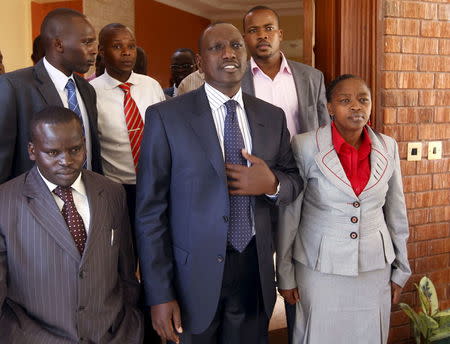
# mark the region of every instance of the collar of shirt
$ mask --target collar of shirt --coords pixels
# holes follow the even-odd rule
[[[104,89],[109,90],[113,89],[117,87],[122,84],[124,83],[112,77],[108,74],[106,70],[105,70],[104,74],[101,76],[105,82],[104,87]],[[126,82],[128,82],[132,84],[133,85],[138,85],[140,81],[138,77],[136,77],[136,74],[132,71],[130,76]]]
[[[59,92],[65,92],[65,88],[67,83],[69,79],[72,79],[76,86],[76,83],[74,79],[72,73],[69,77],[49,63],[45,57],[43,59],[44,66],[56,88]]]
[[[205,91],[212,111],[215,111],[222,106],[225,106],[224,103],[231,99],[235,100],[239,105],[242,109],[244,109],[244,105],[242,97],[242,91],[240,87],[238,91],[232,98],[231,96],[231,98],[216,89],[207,83],[205,81]]]
[[[80,173],[76,180],[74,182],[71,186],[74,190],[86,197],[87,197],[85,186],[82,180],[82,173]],[[55,190],[58,185],[55,184],[47,180],[42,174],[39,169],[38,167],[37,169],[41,177],[49,189],[52,194],[54,189]]]
[[[342,153],[345,151],[355,149],[358,153],[358,159],[361,160],[365,158],[370,154],[371,148],[371,141],[367,130],[365,126],[363,129],[363,140],[358,150],[357,150],[352,146],[346,142],[337,129],[333,121],[331,125],[332,127],[332,139],[333,145],[335,149],[338,154]]]
[[[287,60],[282,52],[280,52],[282,59],[279,72],[276,74],[280,73],[284,73],[292,75],[291,69],[290,68],[287,62]],[[265,75],[266,75],[256,63],[252,56],[250,59],[250,67],[253,75],[258,74],[256,73],[261,73]]]

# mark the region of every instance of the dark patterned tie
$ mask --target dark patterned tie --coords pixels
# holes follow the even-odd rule
[[[53,192],[64,202],[64,205],[61,212],[67,224],[69,230],[81,255],[82,255],[85,247],[87,236],[83,220],[81,216],[78,212],[75,205],[73,198],[72,191],[72,187],[67,187],[57,186]]]
[[[230,195],[230,219],[228,233],[228,241],[231,246],[241,253],[244,250],[252,238],[252,230],[250,204],[250,196],[234,196]],[[242,155],[241,150],[245,147],[236,112],[236,108],[237,102],[233,100],[229,100],[225,104],[227,112],[224,124],[224,142],[225,162],[231,164],[238,164],[247,166],[247,162]]]

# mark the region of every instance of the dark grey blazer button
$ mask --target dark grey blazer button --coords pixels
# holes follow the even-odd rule
[[[354,203],[353,201],[353,205],[355,208],[359,208],[360,207],[360,203],[356,201]]]
[[[229,217],[227,216],[223,216],[223,219],[225,223],[228,223],[229,221]]]
[[[80,306],[78,309],[79,312],[80,310],[80,312],[85,310],[85,307],[84,306]]]
[[[358,222],[358,218],[356,216],[352,216],[354,217],[351,217],[351,222],[353,223],[357,223]]]
[[[224,260],[223,256],[222,255],[218,255],[217,257],[217,261],[218,263],[222,263]]]
[[[85,278],[86,274],[84,270],[81,270],[79,273],[79,278],[81,279]]]
[[[351,232],[350,234],[350,238],[352,239],[356,239],[358,236],[359,235],[355,232]]]

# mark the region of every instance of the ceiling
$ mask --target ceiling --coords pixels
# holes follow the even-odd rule
[[[238,18],[242,18],[244,13],[254,6],[263,5],[267,6],[277,11],[279,15],[283,16],[286,15],[292,16],[302,14],[303,8],[303,0],[229,0],[225,1],[221,0],[154,0],[156,1],[182,10],[187,12],[207,18],[211,20],[216,20]]]

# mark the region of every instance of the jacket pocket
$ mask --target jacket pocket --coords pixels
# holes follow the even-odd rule
[[[385,252],[382,233],[378,229],[369,234],[361,237],[359,251],[359,269],[361,272],[377,270],[378,269],[383,269],[386,265]]]

